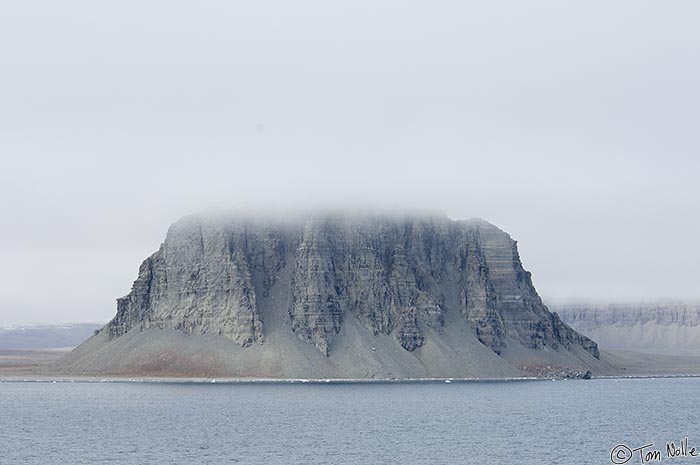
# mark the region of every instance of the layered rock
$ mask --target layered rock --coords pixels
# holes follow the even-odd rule
[[[119,337],[134,328],[170,328],[193,334],[216,334],[225,336],[245,347],[263,340],[262,324],[256,303],[257,293],[252,281],[253,272],[261,269],[268,283],[274,281],[272,275],[281,264],[279,244],[274,241],[251,241],[246,225],[217,223],[198,224],[186,221],[174,224],[160,250],[144,261],[130,293],[117,301],[117,316],[107,325],[111,338]]]
[[[656,302],[653,303],[597,304],[564,305],[557,308],[562,320],[584,334],[596,338],[602,347],[609,349],[622,349],[646,352],[656,352],[674,354],[700,354],[700,303],[666,302]]]
[[[105,327],[112,341],[131,331],[153,328],[172,329],[188,334],[222,335],[242,347],[266,343],[266,326],[259,303],[273,293],[278,296],[267,317],[328,357],[334,351],[334,341],[352,318],[371,335],[392,336],[404,351],[416,352],[431,338],[440,338],[451,315],[460,316],[481,343],[498,355],[511,344],[541,351],[545,349],[599,357],[597,344],[568,327],[544,306],[532,283],[530,273],[523,269],[515,242],[504,232],[483,220],[453,221],[441,215],[372,215],[314,214],[283,221],[267,220],[245,216],[192,216],[173,224],[159,250],[143,262],[130,294],[118,300],[116,317]]]

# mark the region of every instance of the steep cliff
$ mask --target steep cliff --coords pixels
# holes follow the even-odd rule
[[[117,315],[99,334],[75,351],[64,363],[64,369],[76,371],[126,372],[170,369],[213,372],[236,376],[289,377],[342,377],[511,376],[541,365],[565,370],[597,367],[599,354],[596,343],[572,330],[544,306],[532,283],[530,273],[523,269],[514,239],[483,220],[454,221],[440,215],[307,214],[290,220],[263,219],[244,215],[190,216],[173,224],[159,250],[144,261],[130,293],[117,301]],[[184,335],[203,337],[185,341],[208,341],[194,352],[207,354],[207,370],[200,370],[182,345],[172,345]]]
[[[621,349],[645,352],[654,352],[672,354],[700,354],[700,303],[664,302],[656,303],[590,305],[569,305],[556,308],[564,321],[580,332],[596,339],[601,346],[610,349]]]

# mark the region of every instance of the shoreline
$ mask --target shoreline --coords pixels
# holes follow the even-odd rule
[[[43,382],[47,383],[70,382],[96,383],[107,382],[207,384],[381,384],[404,383],[481,383],[488,382],[559,381],[584,379],[579,376],[566,376],[566,372],[528,373],[511,377],[482,377],[478,376],[462,377],[396,378],[315,378],[276,378],[248,376],[244,377],[233,376],[222,373],[189,374],[176,372],[155,374],[143,373],[67,373],[53,366],[57,361],[70,351],[66,349],[56,350],[0,350],[0,382]],[[663,355],[623,351],[613,351],[603,349],[600,357],[609,364],[609,369],[592,374],[591,379],[643,379],[666,378],[691,378],[700,377],[700,356]]]
[[[661,379],[692,378],[700,378],[700,374],[670,374],[603,375],[595,376],[589,379],[556,377],[523,377],[501,378],[422,378],[388,379],[341,378],[317,379],[293,378],[287,379],[265,378],[171,377],[96,376],[89,375],[67,376],[38,376],[34,375],[26,376],[0,376],[0,383],[137,383],[160,384],[305,384],[325,385],[330,384],[429,384],[519,382],[544,381],[575,381],[608,380]]]

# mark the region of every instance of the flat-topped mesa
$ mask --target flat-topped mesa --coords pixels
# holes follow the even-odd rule
[[[649,302],[643,303],[581,304],[559,306],[557,310],[563,320],[577,330],[596,339],[602,347],[607,349],[689,355],[700,353],[700,302]]]
[[[372,335],[392,335],[406,352],[419,350],[429,337],[440,338],[452,313],[466,320],[478,340],[498,355],[512,342],[530,348],[573,352],[576,347],[599,359],[597,344],[563,324],[557,315],[546,310],[532,283],[530,273],[522,268],[515,241],[496,227],[482,220],[453,221],[442,215],[372,215],[315,214],[277,221],[245,216],[190,216],[172,225],[160,249],[144,261],[130,293],[118,301],[117,316],[106,326],[111,340],[137,329],[174,329],[189,334],[223,335],[243,347],[265,343],[265,327],[258,300],[277,296],[266,318],[279,320],[280,325],[327,356],[332,352],[334,340],[349,319],[355,319]]]

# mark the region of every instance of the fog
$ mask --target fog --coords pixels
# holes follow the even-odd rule
[[[700,298],[700,216],[698,212],[700,160],[700,3],[693,1],[485,2],[421,2],[149,1],[28,1],[5,4],[0,20],[0,219],[0,324],[108,320],[116,311],[115,299],[128,293],[141,261],[157,249],[169,225],[183,215],[211,208],[287,208],[335,206],[438,209],[455,219],[482,217],[510,233],[519,242],[521,257],[546,303]]]

